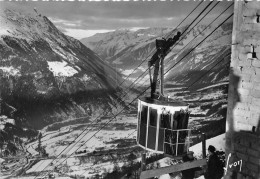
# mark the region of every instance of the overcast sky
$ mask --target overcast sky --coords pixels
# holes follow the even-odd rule
[[[33,9],[36,8],[39,13],[46,16],[64,33],[78,39],[92,35],[98,32],[105,32],[117,29],[126,28],[130,28],[134,29],[150,27],[176,27],[187,15],[200,2],[191,0],[187,2],[183,0],[179,1],[175,0],[173,3],[172,1],[162,2],[158,1],[154,2],[146,2],[140,1],[136,2],[130,1],[132,2],[28,2],[24,1],[20,2],[0,2],[0,7],[3,8],[15,9],[31,13],[35,13]],[[217,15],[232,2],[225,1],[219,3],[214,10],[206,17],[204,24],[205,23]],[[202,3],[199,9],[195,12],[193,17],[201,11],[210,1],[207,1]],[[233,11],[233,7],[226,12],[229,14]],[[189,23],[188,19],[185,23]]]

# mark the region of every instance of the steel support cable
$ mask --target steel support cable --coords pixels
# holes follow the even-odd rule
[[[173,31],[177,29],[191,14],[200,6],[198,5],[201,5],[203,1],[201,2],[187,15],[185,19],[182,20],[179,24]],[[127,78],[130,77],[131,74],[144,63],[144,61],[146,61],[151,54],[149,55],[148,56],[145,60],[143,60],[141,64],[138,64],[140,65],[136,68],[135,69],[135,70],[131,72],[132,73],[118,86],[122,85]],[[64,149],[59,155],[63,154],[61,153],[63,152],[68,148],[64,148]],[[90,125],[98,118],[99,118],[99,116],[94,120],[92,121]],[[74,119],[79,119],[84,118],[86,117],[82,117],[78,118],[76,118]],[[82,132],[79,136],[84,132],[86,131],[82,131]],[[99,115],[102,116],[102,115],[103,114]]]
[[[52,161],[51,163],[58,159],[59,155],[60,156],[64,154],[62,153],[70,147],[71,147],[71,149],[76,145],[75,141],[89,128],[87,126],[86,129],[82,131],[79,135],[73,142],[74,145],[70,146],[72,145],[69,145],[62,150]],[[91,122],[88,126],[91,125],[98,119],[103,115],[103,116],[106,115],[108,112],[106,112],[102,113],[104,114],[101,114],[92,121]],[[87,133],[81,137],[78,141],[80,141],[84,136],[85,138],[85,135],[91,130],[87,131]],[[51,165],[47,165],[43,170],[42,168],[42,172],[44,170],[49,166]],[[41,165],[39,165],[35,170],[39,168]],[[38,174],[35,178],[39,176]],[[67,154],[69,152],[68,150]],[[107,113],[105,114],[104,113],[105,113]]]
[[[189,28],[190,28],[193,23],[197,20],[202,13],[206,11],[206,10],[213,2],[213,1],[209,3],[197,16],[192,22],[184,31],[182,34],[184,34],[188,29]],[[132,87],[132,85],[136,83],[141,77],[142,76],[149,70],[149,68],[147,69],[137,78],[136,78],[134,82],[131,82],[133,83],[129,86],[128,87],[129,91]],[[189,32],[200,22],[203,18],[205,18],[206,15],[211,11],[212,11],[213,7],[214,9],[215,7],[219,2],[218,2],[202,17],[199,21],[199,22],[196,22],[198,23],[194,25],[194,26]],[[125,94],[122,98],[126,96],[127,93],[125,93]],[[185,37],[181,38],[184,39],[184,38]],[[180,42],[180,41],[181,40],[177,41]],[[145,61],[144,59],[143,63]],[[139,68],[139,67],[140,66],[136,67]]]
[[[224,61],[226,57],[230,56],[231,55],[230,53],[224,57],[220,60],[214,65],[206,72],[198,78],[190,85],[184,90],[183,90],[182,94],[188,89],[196,83],[206,75],[213,69],[223,61]],[[127,138],[131,135],[137,131],[138,130],[134,130],[133,132],[129,134]],[[84,171],[83,173],[78,176],[81,176],[87,172],[88,171]],[[224,51],[223,54],[219,55],[219,57],[225,53]],[[228,62],[224,65],[226,65],[230,62]],[[130,153],[134,151],[134,150],[132,151],[128,153]]]
[[[62,150],[58,156],[54,159],[53,160],[54,162],[57,158],[58,160],[58,157],[64,154],[63,152],[66,150],[67,150],[66,155],[77,143],[77,141],[76,141],[88,128],[87,126],[86,129],[82,131],[79,135],[73,142],[74,145],[71,146],[72,145],[69,145]],[[93,120],[91,122],[88,126],[92,125],[95,121],[101,117],[106,115],[110,112],[106,112],[106,111],[102,114],[98,115],[98,117],[97,117]],[[87,133],[83,135],[78,141],[78,142],[84,137],[85,137],[86,134],[88,134],[88,133],[92,128],[91,129],[87,131]],[[77,118],[73,118],[76,119],[87,118],[85,117],[81,117]],[[43,170],[49,166],[48,164]],[[41,166],[39,166],[35,169],[37,169]],[[118,96],[118,98],[116,100],[120,98]],[[69,147],[71,148],[68,150]],[[97,121],[96,125],[98,123]],[[115,105],[114,107],[116,108]]]
[[[183,38],[178,40],[178,42],[174,44],[174,47],[170,47],[173,49],[177,44],[179,44],[180,41],[184,39],[183,35],[184,33],[188,34],[191,30],[193,30],[198,23],[206,17],[204,16],[207,16],[209,12],[211,12],[214,7],[215,9],[216,5],[218,5],[220,2],[219,1],[206,13],[205,14],[190,30],[190,31],[186,33],[186,32],[199,17],[200,16],[202,15],[213,2],[212,0],[197,16],[192,22],[182,33],[181,37],[183,37]]]
[[[204,18],[205,18],[206,15],[211,11],[212,11],[213,7],[214,9],[218,3],[217,3],[206,13],[194,27]],[[195,20],[194,19],[192,23],[196,22],[195,21],[202,13],[200,13],[195,19]],[[204,7],[204,12],[206,9],[207,8],[208,8],[210,4],[209,3],[205,9]],[[126,96],[124,94],[124,96],[122,98]],[[201,34],[203,32],[202,30]],[[186,47],[185,45],[184,49]],[[131,86],[127,87],[130,88],[130,87]],[[193,39],[194,40],[196,37]],[[219,17],[219,16],[218,15],[218,17]],[[213,20],[213,22],[214,22],[214,21]],[[188,28],[187,27],[187,29],[188,29]],[[192,29],[191,28],[191,30],[192,30]],[[147,71],[147,70],[146,69],[146,71]],[[144,74],[144,73],[143,72],[143,74]]]
[[[58,155],[58,156],[54,158],[52,162],[53,162],[58,159],[59,161],[58,157],[62,155],[64,155],[63,151],[64,152],[65,150],[69,150],[65,153],[66,154],[71,151],[73,147],[80,141],[81,141],[81,138],[82,140],[84,136],[85,137],[89,132],[90,130],[91,132],[92,128],[90,129],[86,132],[86,131],[88,128],[87,126],[86,129],[81,132],[78,137],[74,140],[72,145],[69,145],[62,150]],[[94,121],[93,119],[89,125],[88,123],[88,126],[92,125],[95,121],[97,125],[98,121],[97,120],[101,117],[106,115],[110,112],[106,112],[106,111],[102,114],[98,115],[99,116],[94,119]],[[82,135],[82,136],[77,142],[76,140]],[[50,165],[48,165],[42,170],[44,170]],[[35,170],[39,168],[41,166],[38,166]],[[85,131],[86,133],[83,136],[83,134]],[[35,176],[37,177],[40,175]],[[85,117],[80,117],[83,118]],[[69,148],[71,149],[68,149]]]
[[[232,54],[230,52],[229,54],[224,57],[224,58],[220,60],[207,71],[193,82],[193,83],[183,90],[181,94],[182,94],[192,86],[199,81],[213,69],[219,64],[223,61],[226,60],[224,59]],[[229,60],[224,66],[229,63],[231,62]]]
[[[164,75],[165,75],[178,64],[182,61],[182,60],[183,59],[197,47],[203,42],[211,35],[220,27],[231,17],[232,17],[234,13],[233,13],[230,15],[220,24],[209,34],[199,43],[191,50],[183,57],[181,57],[183,58],[174,64],[171,68],[168,69]]]
[[[123,109],[119,111],[116,115],[107,122],[89,138],[79,147],[73,152],[75,152],[83,146],[90,140],[99,132],[110,123],[120,114],[127,108],[125,106]],[[144,91],[135,98],[133,99],[129,105],[131,104],[150,88],[151,87],[147,87]],[[59,165],[61,164],[68,159],[68,157],[70,157],[73,153],[71,154],[67,157],[61,162],[60,163],[56,163],[55,165]],[[47,166],[50,166],[48,165],[42,170],[42,171],[47,168]],[[35,178],[39,176],[38,174]],[[48,175],[50,172],[47,174]],[[44,176],[46,176],[45,174]]]
[[[214,65],[206,72],[197,79],[190,85],[182,92],[183,95],[183,92],[184,92],[196,83],[207,74],[219,64],[223,61],[224,61],[226,57],[230,56],[231,54],[230,53],[224,57],[223,58],[223,59],[219,61]],[[227,51],[224,51],[223,54],[217,56],[219,56],[219,57],[225,53]],[[225,65],[229,63],[228,61]],[[137,131],[136,129],[133,133]],[[130,153],[133,152],[132,150]]]
[[[233,3],[229,6],[223,11],[209,24],[197,35],[195,36],[193,40],[192,40],[181,49],[177,54],[178,54],[193,41],[202,33],[214,22],[223,14],[233,5],[235,4]],[[170,61],[169,59],[166,63],[166,66]],[[146,82],[142,83],[139,87],[143,85],[143,84]]]
[[[176,28],[180,25],[181,25],[182,22],[186,19],[187,19],[190,14],[196,10],[196,8],[203,2],[199,3],[187,17],[179,24]],[[212,2],[210,2],[203,10],[203,12],[207,9]],[[200,13],[195,19],[195,20],[193,20],[192,24],[194,21],[195,23],[195,21],[198,17],[203,13]],[[62,152],[66,150],[68,148],[65,148]],[[80,141],[84,136],[79,140]],[[81,135],[84,131],[80,134]],[[92,124],[91,122],[90,126]],[[75,146],[71,147],[72,148]],[[93,121],[95,121],[94,119]],[[132,84],[133,84],[133,83],[132,82]],[[124,97],[124,96],[123,95],[123,97]],[[88,132],[87,131],[87,133],[88,133]]]
[[[61,156],[63,151],[64,152],[69,146],[65,148],[56,158],[56,159],[53,160],[53,161],[57,159],[60,154]],[[89,130],[86,134],[81,137],[78,141],[79,141],[91,130]],[[71,147],[71,149],[78,143],[76,142],[75,141],[74,146]],[[84,129],[81,134],[78,136],[82,135],[83,131],[84,133],[85,131]],[[143,93],[148,90],[147,88]],[[95,121],[94,119],[91,124]],[[43,170],[47,167],[49,166],[46,166]],[[197,15],[196,20],[198,17]],[[195,21],[194,19],[193,23]],[[209,6],[208,4],[207,7]],[[130,103],[131,104],[133,101]],[[67,152],[68,153],[70,150]],[[205,11],[205,8],[204,9]],[[201,14],[201,13],[200,12],[200,14]],[[134,100],[135,100],[135,99],[134,98]],[[123,110],[124,110],[124,109],[123,108]],[[121,113],[121,112],[120,111],[120,113]],[[100,114],[100,116],[101,116],[101,115]],[[76,151],[77,151],[77,150],[76,149]]]
[[[213,21],[209,24],[200,32],[199,31],[199,35],[198,33],[193,40],[195,39],[201,34],[212,24],[222,15],[233,5],[235,4],[233,3],[230,5],[217,16]],[[183,49],[188,46],[191,42],[191,40],[188,44],[187,43]],[[166,62],[167,64],[170,60],[167,62]],[[173,48],[176,46],[171,47]]]
[[[187,16],[186,17],[175,29],[177,29],[180,24],[185,20],[186,20],[191,13],[194,12],[195,10],[202,2],[194,8],[192,12]],[[193,21],[191,24],[195,22],[196,19],[197,21],[197,18],[203,13],[201,12]],[[208,4],[203,10],[203,12],[207,9],[212,2]],[[128,88],[132,87],[130,86],[132,85],[140,78],[140,75],[138,79],[137,77],[137,80],[134,81]],[[84,117],[79,117],[81,118],[77,118],[75,119],[86,118]],[[211,9],[210,11],[214,8],[217,4],[212,8]],[[66,150],[66,148],[61,152],[61,153]],[[147,70],[141,75],[142,76]],[[187,30],[191,25],[186,29]],[[84,131],[79,135],[80,136]],[[91,122],[90,126],[92,124]],[[202,17],[203,18],[206,16]],[[123,98],[125,95],[122,97]],[[98,116],[97,118],[99,118]],[[95,121],[94,119],[93,121]]]
[[[203,17],[186,33],[186,37],[193,29],[194,31],[195,26],[197,25],[210,13],[220,2],[219,1],[206,13],[205,13]],[[181,36],[184,38],[180,39],[177,43],[175,43],[173,47],[172,46],[170,51],[175,47],[182,41],[180,40],[184,40],[185,36]],[[195,37],[194,39],[206,29],[207,28],[203,28],[205,29],[196,36]],[[220,13],[220,15],[224,13],[226,11],[225,9],[223,13]],[[219,16],[216,18],[217,19]],[[214,21],[211,23],[212,24]],[[186,31],[188,28],[185,30]]]
[[[189,14],[187,17],[186,15],[186,18],[177,26],[173,31],[178,28],[179,25],[180,27],[180,24],[186,20],[189,16],[191,13],[193,13],[202,2],[196,6]],[[76,119],[87,118],[85,117],[80,117],[78,118],[74,118]]]
[[[193,13],[199,6],[199,5],[203,3],[201,1],[189,14],[175,29],[177,29],[177,28],[183,21],[187,19],[189,15]],[[61,155],[62,155],[63,152],[68,149],[69,145],[68,147],[64,148],[60,154],[56,157],[57,158],[53,160],[55,160]],[[99,118],[98,116],[96,119],[92,121],[90,125],[95,121],[97,121],[95,120]],[[80,138],[80,135],[82,135],[85,131],[84,129],[82,132],[79,136]],[[83,137],[78,140],[79,141],[86,135],[86,133]],[[75,145],[70,148],[72,149]],[[48,167],[47,165],[45,168]],[[210,5],[212,3],[211,1]],[[138,68],[137,66],[136,70]],[[100,117],[102,115],[101,113]],[[208,4],[207,7],[209,6]],[[145,60],[142,62],[143,63]],[[83,116],[82,118],[84,118]],[[148,60],[148,57],[147,58]]]
[[[75,139],[73,144],[75,144],[71,146],[70,145],[63,149],[60,154],[56,157],[55,158],[51,163],[55,161],[55,160],[59,160],[59,158],[58,157],[64,154],[63,152],[69,148],[70,147],[70,148],[66,153],[67,154],[80,140],[88,134],[88,132],[92,130],[92,128],[87,131],[87,133],[86,133],[77,141],[75,141],[89,128],[85,128],[87,129],[83,130],[77,138],[77,139]],[[126,107],[124,109],[123,107],[123,111],[122,109],[116,116],[115,114],[111,121],[124,111]],[[134,99],[128,106],[138,98],[139,98],[139,96],[141,96],[145,91],[143,93]],[[73,152],[75,152],[84,145],[85,145],[86,142],[78,148],[77,147],[76,151]],[[91,122],[91,124],[99,118],[98,116],[96,119]],[[44,169],[41,170],[43,171],[49,166],[51,165],[47,165]],[[35,170],[39,168],[41,166],[38,166]],[[90,137],[92,138],[96,133],[92,136]],[[38,174],[35,178],[39,176]],[[101,115],[103,114],[99,115],[99,116],[103,116]],[[74,153],[70,154],[70,157],[72,154]],[[148,89],[147,87],[146,92]],[[64,162],[63,160],[62,164]],[[108,123],[110,123],[109,121]]]
[[[23,156],[19,157],[1,157],[4,159],[14,159],[12,160],[17,159],[24,159],[25,157],[26,156],[21,157]],[[37,160],[41,159],[44,160],[47,158],[43,158],[38,157],[34,158],[27,158],[30,160],[34,160],[39,159]],[[137,130],[135,130],[129,134],[126,138],[127,138],[135,133]],[[70,156],[69,158],[76,158],[74,156]],[[92,156],[91,154],[90,156]]]
[[[204,1],[202,1],[186,16],[177,26],[174,30],[171,31],[173,32],[169,32],[171,33],[167,35],[167,33],[164,38],[167,38],[172,35],[175,30],[191,15],[202,3]],[[150,56],[151,55],[155,52],[157,51],[153,49],[152,52],[149,53],[145,60],[143,60],[130,74],[123,80],[124,81],[117,86],[121,86],[134,72],[147,60]]]
[[[197,35],[192,39],[194,40],[191,40],[187,45],[186,43],[185,47],[181,48],[183,49],[176,54],[178,54],[179,53],[192,42],[202,33],[214,22],[223,14],[233,5],[233,3],[229,6],[218,15],[212,22],[208,25]],[[142,77],[148,70],[148,69],[144,72],[143,71]],[[169,60],[165,63],[167,64],[171,61]],[[144,80],[144,82],[138,87],[142,86],[145,82]],[[130,84],[129,89],[131,86]],[[175,47],[174,45],[173,49]],[[136,80],[135,82],[137,82]]]
[[[213,2],[213,1],[209,3],[197,16],[184,31],[182,34],[184,34],[191,26],[206,10]],[[128,90],[129,92],[132,87],[132,85],[136,83],[141,77],[142,76],[149,70],[150,73],[151,69],[149,68],[147,69],[137,78],[135,80],[129,87],[128,85]],[[220,2],[217,2],[201,19],[197,22],[189,32],[203,19],[204,19],[207,14],[212,11],[212,9],[216,7],[216,5]],[[187,18],[188,18],[188,16],[202,3],[200,3],[181,23],[176,27],[173,31]],[[136,68],[136,69],[140,67],[146,59]],[[127,93],[125,91],[125,93],[122,98],[124,98],[125,97]],[[178,40],[179,43],[182,40]],[[129,75],[130,76],[133,72]],[[184,39],[184,38],[185,37],[181,38]],[[171,51],[173,49],[172,47]]]
[[[219,64],[223,61],[224,61],[226,57],[230,56],[231,54],[230,53],[224,57],[220,60],[214,65],[206,72],[198,78],[190,85],[182,92],[183,95],[183,92],[190,88],[192,86],[196,83],[207,74]],[[134,131],[128,135],[128,137],[133,134],[133,133],[137,131],[136,129],[135,131]],[[225,53],[227,51],[225,51],[220,55],[218,55],[219,57]],[[80,175],[80,176],[84,174],[86,171],[85,172]],[[230,62],[226,63],[225,65],[229,63]],[[130,153],[134,151],[135,150],[131,151]]]
[[[128,137],[132,135],[138,130],[134,130],[133,132],[129,134],[126,138],[130,138]],[[87,171],[84,171],[83,173],[78,176],[80,176],[84,175]],[[127,153],[131,153],[135,150],[137,149],[135,149],[129,152]],[[113,154],[111,152],[106,155]],[[123,154],[116,154],[119,155],[125,155]],[[115,146],[114,149],[116,149]],[[112,148],[112,150],[113,150],[113,149]]]
[[[82,144],[82,146],[84,145],[91,139],[99,132],[111,122],[122,112],[126,109],[125,108],[123,109],[119,112],[111,119],[106,123],[97,131],[87,140]],[[203,42],[211,35],[222,25],[232,16],[233,16],[233,13],[229,16],[217,27],[206,37],[189,52],[186,54],[188,54],[192,51]],[[131,102],[129,105],[131,104],[137,99],[151,87],[149,85],[144,91],[133,100]],[[167,71],[164,75],[168,73],[175,65]],[[60,164],[64,162],[67,159],[64,159]],[[179,61],[178,60],[178,64],[181,60],[185,59],[183,58]],[[79,149],[81,146],[78,148]]]
[[[165,75],[171,70],[179,63],[190,53],[203,42],[211,35],[222,25],[231,17],[233,16],[233,13],[229,16],[220,24],[209,34],[199,43],[191,50],[183,57],[177,62],[169,69],[163,74]],[[230,6],[225,10],[226,11]],[[218,18],[220,16],[219,14]]]

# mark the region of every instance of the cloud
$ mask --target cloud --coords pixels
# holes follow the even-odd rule
[[[146,27],[176,27],[199,2],[200,1],[191,1],[187,2],[183,1],[170,1],[162,2],[158,1],[154,2],[140,1],[136,2],[132,1],[128,2],[123,1],[119,2],[81,2],[77,1],[71,2],[33,2],[19,1],[17,2],[0,2],[0,7],[7,8],[13,8],[32,13],[35,13],[33,9],[36,8],[37,12],[48,17],[61,31],[70,33],[78,31],[83,34],[83,31],[92,33],[96,30],[113,30],[121,28]],[[216,10],[208,16],[214,17],[232,2],[226,2],[224,1],[219,3]],[[202,5],[190,18],[186,20],[184,24],[189,24],[196,15],[210,2],[203,2]],[[227,14],[234,10],[231,7]]]
[[[76,29],[65,29],[65,31],[63,33],[67,35],[75,38],[79,40],[83,38],[89,37],[95,35],[97,33],[103,33],[111,31],[112,30],[92,30]]]

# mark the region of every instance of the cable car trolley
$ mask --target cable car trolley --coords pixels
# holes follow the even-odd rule
[[[179,31],[173,38],[165,39],[156,39],[156,47],[157,51],[155,53],[152,57],[148,64],[150,77],[151,91],[151,96],[138,99],[138,124],[137,141],[138,145],[147,150],[155,152],[160,153],[168,154],[172,156],[179,156],[186,152],[189,147],[189,143],[190,129],[187,129],[188,125],[189,114],[188,109],[188,104],[179,101],[175,101],[169,97],[165,97],[163,90],[164,74],[164,66],[163,62],[165,57],[169,52],[171,47],[179,38],[181,34]],[[157,94],[156,91],[158,76],[160,76],[160,90]],[[151,67],[154,66],[153,76],[152,78],[151,71]]]

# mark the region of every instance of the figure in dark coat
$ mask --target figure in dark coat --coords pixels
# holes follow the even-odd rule
[[[217,155],[216,156],[215,150],[216,150],[214,146],[211,145],[208,147],[209,157],[207,164],[207,170],[205,174],[205,179],[221,179],[223,175],[223,169],[221,165],[221,162]]]
[[[195,172],[199,170],[201,170],[201,168],[199,167],[195,167],[197,168],[193,168],[185,170],[182,171],[182,179],[194,179],[195,175]],[[193,153],[195,152],[190,151],[188,152],[187,153],[187,154],[183,156],[183,162],[195,161],[194,160]]]

